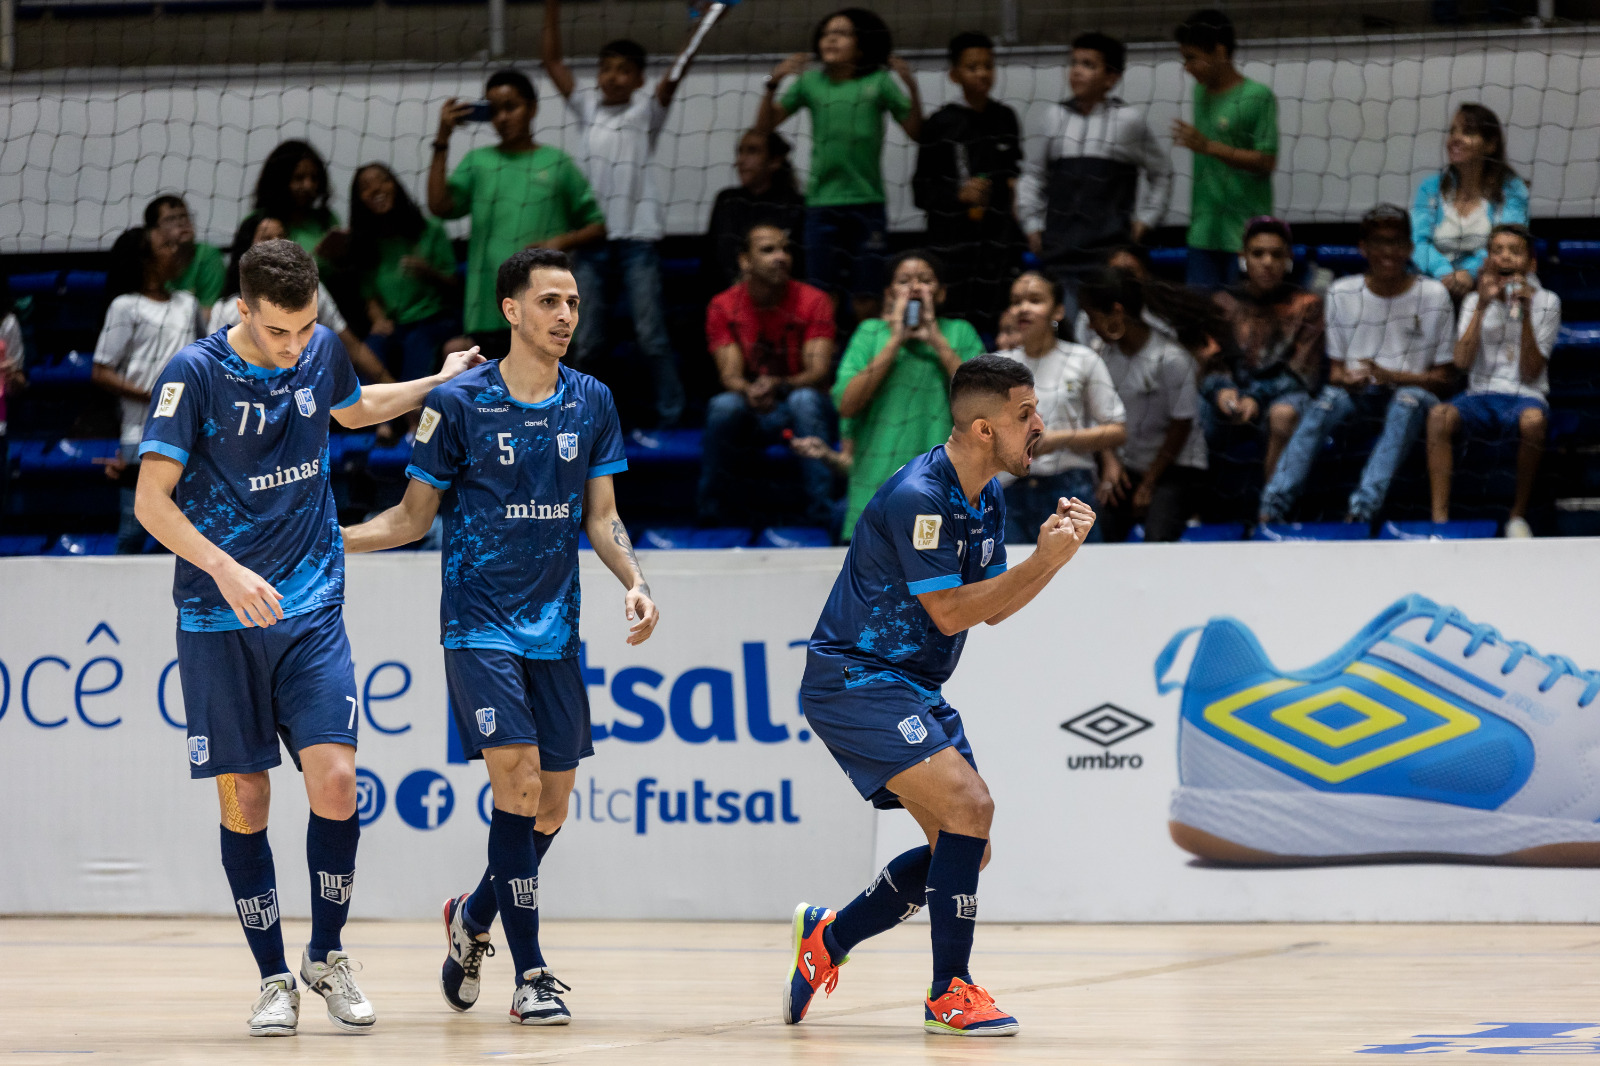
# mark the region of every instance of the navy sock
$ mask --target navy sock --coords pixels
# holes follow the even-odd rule
[[[538,860],[534,842],[535,818],[515,815],[495,808],[492,813],[488,847],[489,861],[502,924],[513,958],[519,982],[525,971],[546,965],[538,944]]]
[[[987,843],[985,839],[940,831],[929,866],[926,899],[930,919],[933,962],[933,980],[929,999],[935,998],[947,991],[951,979],[958,977],[970,981],[969,963],[977,913],[977,887],[982,857]]]
[[[915,915],[922,908],[932,849],[924,845],[905,852],[891,860],[868,887],[838,913],[834,921],[824,929],[824,943],[834,964],[840,963],[855,945]]]
[[[275,869],[266,830],[248,834],[234,832],[224,826],[220,827],[222,861],[235,901],[235,907],[248,944],[263,978],[287,972],[289,968],[285,958],[275,882]]]
[[[498,912],[498,904],[493,883],[492,870],[486,870],[481,881],[464,905],[464,924],[470,932],[477,934],[489,930]],[[548,834],[533,830],[533,838],[536,860],[542,861],[554,838],[560,832],[559,828]]]
[[[344,820],[326,819],[311,811],[307,831],[307,858],[311,887],[312,930],[308,951],[312,962],[325,962],[329,951],[342,950],[341,931],[347,919],[353,890],[354,870],[360,830],[357,813]]]

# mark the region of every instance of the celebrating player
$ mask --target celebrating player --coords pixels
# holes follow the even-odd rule
[[[1044,430],[1029,369],[1011,359],[983,355],[962,365],[952,377],[949,394],[954,427],[948,442],[910,461],[878,490],[863,512],[844,564],[809,644],[801,696],[808,725],[829,749],[863,797],[881,809],[906,808],[917,821],[930,842],[896,857],[856,899],[839,912],[801,903],[794,913],[794,961],[782,998],[784,1022],[799,1023],[819,987],[831,992],[851,948],[929,906],[934,977],[925,1002],[925,1030],[962,1036],[1009,1036],[1020,1027],[967,972],[976,921],[978,872],[988,862],[992,800],[978,772],[960,717],[939,692],[958,662],[967,629],[980,623],[998,624],[1031,601],[1076,552],[1094,523],[1094,511],[1077,499],[1062,499],[1040,528],[1035,553],[1008,571],[1004,546],[1005,508],[998,473],[1025,478]]]
[[[609,389],[592,378],[560,364],[577,327],[579,296],[566,254],[545,248],[517,251],[498,268],[497,295],[511,330],[510,353],[430,393],[417,430],[408,491],[399,505],[345,532],[348,552],[371,551],[417,540],[444,503],[442,639],[450,700],[463,749],[487,764],[494,799],[486,871],[475,891],[445,902],[448,949],[440,985],[451,1008],[466,1011],[479,997],[481,960],[491,950],[489,928],[499,912],[518,973],[510,1020],[525,1025],[567,1025],[572,1015],[557,993],[568,989],[549,970],[538,943],[539,863],[565,818],[579,760],[593,754],[587,691],[579,667],[578,533],[585,528],[599,558],[624,585],[630,645],[648,639],[659,617],[615,504],[611,475],[627,469],[618,417]]]
[[[179,609],[178,662],[188,722],[190,776],[217,779],[223,864],[263,983],[249,1022],[251,1036],[294,1036],[300,995],[285,959],[272,854],[266,834],[270,792],[267,769],[280,764],[280,734],[305,778],[311,811],[306,846],[312,893],[312,935],[300,964],[300,979],[325,999],[329,1017],[341,1030],[369,1032],[377,1016],[356,985],[340,937],[350,904],[358,839],[355,776],[357,693],[351,654],[342,619],[344,566],[328,467],[329,417],[350,428],[381,423],[418,407],[431,388],[481,361],[476,349],[449,356],[440,375],[411,382],[361,388],[340,340],[318,322],[318,272],[312,257],[292,241],[275,240],[253,246],[240,260],[240,323],[180,349],[158,378],[144,434],[135,512],[146,529],[178,556],[173,593]]]

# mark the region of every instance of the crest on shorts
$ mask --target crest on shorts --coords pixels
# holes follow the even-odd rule
[[[899,722],[898,727],[903,736],[908,743],[915,744],[921,743],[928,736],[926,728],[918,715],[911,715]]]
[[[209,745],[207,736],[191,736],[188,740],[188,752],[191,763],[197,766],[203,765],[209,761]]]
[[[507,880],[512,892],[514,905],[526,909],[537,909],[539,904],[538,877],[529,878],[512,878]]]
[[[272,927],[279,919],[279,909],[275,890],[270,890],[263,895],[235,900],[242,925],[247,929],[264,930]]]
[[[170,417],[175,413],[185,387],[183,382],[170,382],[162,386],[159,402],[152,417]]]
[[[475,716],[480,733],[486,737],[492,735],[495,731],[495,709],[491,707],[485,707],[475,710]]]
[[[938,546],[940,532],[942,525],[942,515],[916,515],[913,531],[913,545],[916,550],[929,550]]]
[[[302,387],[293,394],[300,414],[307,417],[315,414],[317,407],[314,395],[310,388]]]
[[[353,889],[354,874],[334,874],[318,870],[319,886],[319,895],[325,900],[340,905],[346,904],[350,901]]]
[[[560,433],[556,436],[559,456],[566,461],[570,461],[576,458],[578,454],[578,433]]]

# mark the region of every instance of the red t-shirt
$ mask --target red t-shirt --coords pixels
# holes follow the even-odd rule
[[[833,338],[835,334],[833,305],[827,295],[815,287],[791,279],[783,301],[774,307],[760,308],[755,305],[744,282],[738,283],[714,297],[708,308],[706,329],[708,345],[712,352],[729,344],[737,344],[743,354],[747,377],[753,379],[763,373],[777,378],[798,375],[803,369],[802,353],[805,342],[817,338]]]

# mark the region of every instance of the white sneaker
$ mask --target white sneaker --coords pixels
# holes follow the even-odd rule
[[[1508,539],[1531,539],[1534,535],[1527,521],[1520,517],[1513,517],[1508,519],[1504,528],[1504,537]]]
[[[309,990],[324,997],[330,1021],[337,1027],[346,1031],[364,1033],[371,1030],[376,1021],[375,1010],[359,989],[354,979],[352,960],[344,951],[329,951],[326,962],[321,963],[310,961],[308,948],[303,954],[300,975]]]
[[[569,1025],[573,1016],[558,995],[557,991],[571,991],[570,987],[554,977],[547,967],[525,971],[515,993],[510,1011],[510,1021],[524,1025]]]
[[[262,979],[260,995],[252,1008],[249,1024],[250,1035],[257,1037],[295,1036],[297,1028],[300,994],[296,987],[294,976],[288,972]]]

